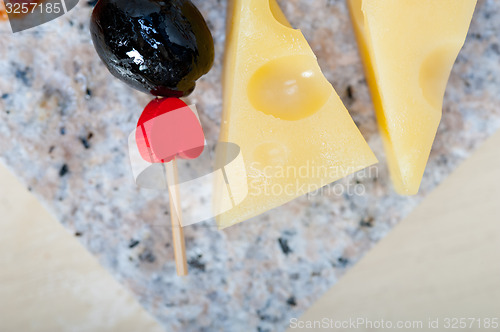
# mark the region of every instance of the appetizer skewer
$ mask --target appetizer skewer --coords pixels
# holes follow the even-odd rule
[[[90,29],[96,51],[110,72],[116,77],[136,89],[164,99],[154,99],[145,109],[139,120],[137,128],[138,139],[143,139],[141,155],[148,162],[164,164],[169,189],[173,244],[178,275],[187,275],[187,267],[179,193],[176,187],[178,182],[177,175],[176,157],[192,159],[201,154],[204,144],[200,143],[200,136],[204,138],[202,129],[183,121],[190,118],[189,107],[178,98],[187,96],[194,90],[196,80],[209,71],[213,63],[214,55],[214,48],[212,36],[203,17],[196,7],[188,0],[99,0],[92,14]],[[174,135],[167,135],[182,129],[190,130],[188,142],[179,142]],[[167,120],[174,120],[173,124],[164,121]],[[146,124],[149,129],[145,130]]]

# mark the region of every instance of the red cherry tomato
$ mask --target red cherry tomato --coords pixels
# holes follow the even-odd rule
[[[177,157],[185,159],[194,159],[201,155],[203,151],[205,143],[205,139],[202,127],[195,113],[181,100],[177,98],[166,98],[162,99],[154,99],[145,108],[138,122],[136,130],[136,140],[139,151],[143,159],[151,163],[165,163],[170,161]]]

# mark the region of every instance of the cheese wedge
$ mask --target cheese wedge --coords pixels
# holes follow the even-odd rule
[[[412,195],[418,192],[426,165],[441,117],[444,93],[451,70],[458,54],[464,43],[477,0],[348,0],[351,16],[373,101],[381,134],[383,139],[392,180],[396,191],[401,194]]]
[[[300,31],[292,29],[275,0],[231,0],[229,6],[226,48],[223,79],[223,116],[221,127],[220,141],[235,143],[240,147],[245,166],[239,173],[247,177],[248,193],[243,201],[216,218],[220,229],[248,219],[281,205],[297,197],[318,189],[349,174],[374,164],[377,160],[331,85],[322,74],[314,54]],[[226,156],[217,155],[222,165]]]

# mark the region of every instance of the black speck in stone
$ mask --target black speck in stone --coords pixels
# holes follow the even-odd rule
[[[59,172],[59,176],[62,177],[63,177],[69,172],[69,168],[67,164],[64,164],[61,168]]]
[[[23,68],[25,69],[16,69],[15,75],[17,79],[21,80],[22,83],[27,86],[31,86],[31,81],[29,76],[30,68],[28,67]]]
[[[131,239],[129,245],[127,246],[131,249],[137,246],[140,242],[140,241],[133,239]]]
[[[500,49],[499,44],[495,43],[491,44],[491,49],[495,54],[500,55]]]
[[[372,216],[370,216],[363,218],[360,222],[360,226],[363,227],[373,227],[374,219]]]
[[[201,261],[202,255],[197,255],[197,256],[192,258],[188,260],[188,264],[191,268],[199,270],[203,272],[206,270],[206,264]]]
[[[279,321],[278,317],[268,314],[262,310],[258,309],[260,310],[257,310],[257,314],[260,320],[263,321],[271,322],[276,323]],[[269,301],[268,303],[265,307],[269,306]],[[264,331],[269,331],[267,330],[261,330]]]
[[[10,114],[10,110],[6,110],[6,114]]]
[[[49,154],[53,152],[55,148],[56,147],[52,145],[52,146],[49,147]]]
[[[91,95],[92,97],[92,92],[88,87],[86,90],[86,98],[89,99],[90,99]]]
[[[482,39],[482,35],[479,33],[473,33],[471,34],[472,38],[474,38],[480,40]]]
[[[270,332],[270,330],[268,329],[266,329],[262,327],[258,326],[257,328],[257,332]]]
[[[343,257],[339,257],[337,261],[338,261],[340,267],[345,267],[349,262],[349,260],[348,259]]]
[[[268,319],[268,315],[265,315],[267,314],[261,312],[261,310],[257,310],[257,314],[260,320],[264,321]],[[261,329],[259,326],[258,330],[261,331]]]
[[[280,237],[278,240],[280,247],[282,251],[285,255],[292,253],[292,251],[288,244],[288,240]]]
[[[350,84],[347,88],[347,90],[346,90],[348,98],[352,100],[354,99],[353,89],[351,85]]]
[[[143,261],[151,263],[155,262],[156,258],[152,252],[148,250],[145,251],[139,255],[139,260],[145,262]]]
[[[448,158],[444,155],[442,155],[438,160],[440,164],[448,165]]]
[[[61,127],[60,129],[60,133],[61,135],[65,135],[66,134],[66,130],[65,127]]]
[[[1,99],[7,99],[9,96],[9,94],[7,93],[5,93],[1,95]]]
[[[83,145],[85,149],[89,149],[90,148],[90,144],[88,140],[86,140],[88,139],[84,137],[80,137],[79,139],[82,144]]]
[[[287,299],[287,304],[293,307],[297,305],[296,298],[293,296],[291,296],[291,297]]]
[[[81,237],[82,235],[82,233],[80,232],[75,232],[75,236],[77,237]]]

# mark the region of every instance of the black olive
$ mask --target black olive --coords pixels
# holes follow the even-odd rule
[[[194,90],[195,81],[210,70],[214,59],[214,46],[212,36],[202,15],[190,0],[99,0],[93,11],[90,26],[93,43],[98,54],[112,74],[136,89],[158,96],[171,97],[179,97],[188,95]]]

